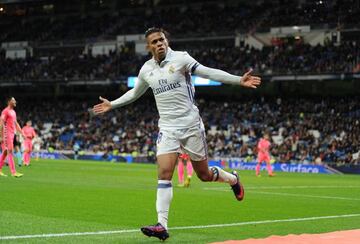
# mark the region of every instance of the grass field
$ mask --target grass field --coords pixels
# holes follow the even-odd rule
[[[0,242],[21,243],[159,243],[158,239],[145,237],[138,229],[143,225],[156,223],[155,201],[157,180],[156,179],[156,165],[132,164],[120,164],[84,161],[61,161],[44,160],[34,163],[31,167],[18,169],[26,175],[20,179],[0,177]],[[274,179],[264,176],[256,179],[253,172],[241,171],[240,175],[247,191],[244,202],[237,202],[228,186],[220,183],[202,183],[195,176],[189,189],[174,187],[174,195],[169,218],[170,234],[169,243],[205,243],[228,240],[266,237],[272,235],[328,232],[337,230],[360,229],[360,176],[350,175],[312,175],[308,174],[280,173]],[[24,235],[53,234],[57,233],[83,233],[77,237],[72,234],[68,236],[18,238]],[[12,240],[3,240],[7,236],[17,236]],[[114,233],[97,233],[100,231],[119,231]],[[177,185],[175,176],[173,185]],[[8,174],[8,167],[3,171]],[[82,232],[92,232],[87,235]]]

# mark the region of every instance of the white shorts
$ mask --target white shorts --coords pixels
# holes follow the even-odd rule
[[[161,129],[158,135],[157,144],[157,155],[177,152],[178,153],[187,153],[193,161],[201,161],[207,159],[207,146],[205,134],[205,130],[202,122],[198,125],[193,127],[182,129]]]

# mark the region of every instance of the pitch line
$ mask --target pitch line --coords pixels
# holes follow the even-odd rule
[[[290,196],[301,197],[317,198],[330,199],[343,200],[360,201],[360,199],[356,198],[339,197],[331,196],[324,196],[301,194],[283,193],[273,192],[269,192],[255,191],[250,192],[253,193],[261,194],[276,195]]]
[[[322,216],[299,218],[285,219],[269,220],[265,220],[244,222],[224,224],[203,225],[193,226],[186,226],[174,227],[168,229],[170,230],[175,230],[198,229],[210,228],[225,227],[229,227],[250,225],[259,224],[284,223],[282,222],[297,222],[318,220],[325,219],[347,218],[356,217],[360,217],[360,212],[355,214],[338,215],[330,216]],[[129,229],[127,230],[100,231],[92,232],[84,232],[62,233],[39,234],[29,235],[7,236],[0,236],[0,240],[16,240],[20,239],[43,238],[61,237],[74,236],[80,236],[97,235],[120,234],[127,233],[140,232],[140,229]]]
[[[283,193],[275,192],[271,192],[255,191],[251,191],[251,193],[259,194],[276,195],[290,196],[299,197],[319,198],[324,199],[346,200],[356,201],[360,201],[360,199],[358,198],[339,197],[331,196],[310,195],[304,194]],[[225,192],[231,191],[231,190],[223,188],[204,188],[205,190],[220,191],[227,191]],[[252,189],[250,188],[245,188],[248,189]],[[268,189],[267,187],[266,189]]]
[[[246,189],[321,189],[344,188],[360,188],[360,185],[341,186],[333,186],[327,185],[311,186],[303,185],[301,186],[246,186]],[[203,189],[210,190],[225,189],[229,189],[228,188],[222,187],[207,187]]]

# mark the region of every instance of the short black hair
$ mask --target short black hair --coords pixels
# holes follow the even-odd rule
[[[145,38],[146,38],[150,35],[157,32],[162,32],[165,36],[166,37],[170,36],[169,35],[169,33],[165,30],[162,28],[156,27],[152,27],[148,29],[145,32]]]
[[[15,97],[11,96],[7,96],[6,99],[6,104],[13,98]]]

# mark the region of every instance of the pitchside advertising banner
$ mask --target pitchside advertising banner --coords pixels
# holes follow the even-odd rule
[[[308,165],[300,164],[280,163],[272,163],[271,166],[273,171],[282,172],[306,173],[320,174],[332,174],[335,172],[332,170],[322,165]],[[248,162],[233,160],[229,160],[228,163],[229,168],[239,170],[254,170],[255,172],[255,168],[257,164],[256,162]],[[209,166],[213,166],[224,167],[228,164],[223,161],[219,160],[210,160],[209,162]],[[266,164],[262,164],[260,169],[266,171]]]
[[[322,165],[309,165],[301,164],[279,163],[271,164],[273,171],[282,172],[304,173],[323,174],[329,174],[336,173],[332,169]],[[255,162],[247,162],[236,160],[228,160],[227,162],[220,160],[209,160],[209,166],[217,166],[223,168],[228,164],[229,168],[239,170],[255,170],[257,163]],[[127,163],[136,162],[145,162],[147,157],[142,157],[134,158],[130,156],[126,157],[114,156],[110,158],[103,155],[83,155],[77,159],[100,161],[119,162],[129,162]],[[66,155],[62,153],[58,153],[40,152],[38,156],[44,159],[67,159],[72,158],[73,155]],[[266,171],[266,165],[262,164],[260,169]],[[35,153],[32,153],[32,157],[35,157]]]
[[[309,165],[299,164],[277,163],[273,163],[275,164],[271,164],[272,168],[273,171],[286,172],[306,173],[323,174],[330,174],[335,173],[322,165]],[[255,170],[257,163],[251,162],[244,162],[232,161],[234,162],[229,162],[229,166],[231,169],[244,170]],[[261,170],[266,170],[266,166],[267,165],[263,164],[261,166]]]

